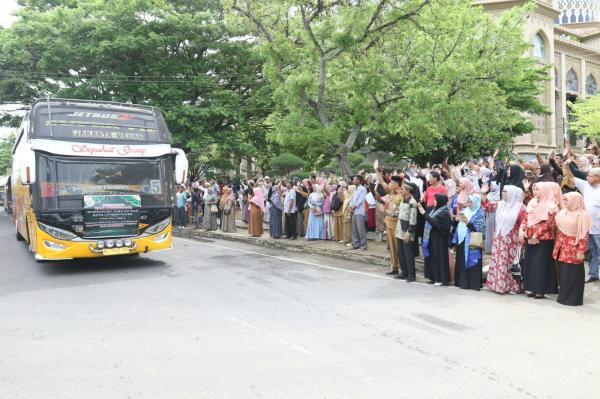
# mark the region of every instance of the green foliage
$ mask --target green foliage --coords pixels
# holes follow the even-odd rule
[[[302,153],[310,164],[316,163],[324,153],[338,156],[343,173],[349,164],[346,154],[361,147],[367,143],[377,149],[395,153],[398,158],[405,157],[441,160],[448,156],[452,160],[465,159],[500,145],[509,147],[513,136],[531,131],[533,127],[524,113],[548,113],[538,100],[549,71],[523,56],[529,45],[524,42],[522,26],[532,6],[511,9],[496,21],[480,7],[474,7],[472,0],[400,1],[367,0],[359,2],[298,2],[294,0],[259,0],[248,2],[230,0],[234,22],[252,27],[260,38],[266,61],[264,70],[273,88],[273,97],[276,107],[267,120],[274,126],[267,138],[295,153]]]
[[[585,100],[574,103],[569,102],[569,106],[571,107],[571,116],[572,120],[569,124],[570,130],[578,136],[584,136],[590,138],[600,139],[600,96],[596,95],[592,97],[589,97]]]
[[[0,176],[10,174],[11,169],[11,165],[12,149],[14,145],[15,141],[15,135],[13,134],[8,135],[8,136],[0,138]]]
[[[293,154],[289,153],[282,153],[272,159],[269,163],[270,168],[276,172],[282,174],[289,175],[291,171],[295,170],[300,169],[305,166],[305,161],[301,158]]]
[[[231,166],[243,157],[260,157],[269,155],[265,137],[268,127],[263,121],[272,106],[270,90],[261,73],[263,60],[250,41],[241,39],[248,33],[230,28],[224,23],[221,1],[217,0],[21,0],[22,9],[18,10],[19,19],[8,29],[0,30],[0,99],[26,103],[46,94],[59,97],[122,101],[152,105],[162,109],[176,144],[191,154],[190,161],[195,170],[201,167]]]

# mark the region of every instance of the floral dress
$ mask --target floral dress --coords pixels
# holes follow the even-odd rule
[[[510,293],[517,293],[521,292],[519,285],[510,272],[511,267],[516,257],[519,243],[518,233],[520,224],[526,215],[526,210],[523,205],[514,227],[506,236],[496,235],[492,232],[489,233],[494,235],[491,256],[491,261],[487,277],[486,286],[492,291],[503,294]],[[488,212],[495,212],[497,207],[497,203],[487,202],[481,206]]]

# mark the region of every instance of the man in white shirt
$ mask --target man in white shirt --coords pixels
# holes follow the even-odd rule
[[[568,179],[574,183],[577,189],[583,196],[586,209],[592,218],[594,222],[589,232],[588,247],[591,257],[589,264],[589,272],[586,278],[586,283],[597,281],[599,275],[600,243],[600,168],[593,168],[588,173],[587,180],[576,178],[572,175],[570,168],[566,168]]]
[[[286,188],[287,190],[284,201],[285,225],[286,238],[295,240],[298,236],[297,227],[297,219],[296,192],[293,188],[292,183],[288,181],[286,184]]]

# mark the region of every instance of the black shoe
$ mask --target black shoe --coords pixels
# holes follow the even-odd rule
[[[416,280],[416,278],[414,277],[408,277],[404,280],[409,283],[411,282],[415,282]]]
[[[542,294],[535,294],[534,297],[534,299],[543,299],[546,297]]]
[[[528,295],[526,296],[531,298],[536,296],[536,294],[534,293],[533,293],[526,294]]]
[[[407,276],[399,274],[398,274],[393,277],[394,279],[405,280],[407,279]]]
[[[385,275],[398,275],[399,273],[399,271],[397,270],[393,270],[385,273],[387,274]]]
[[[428,279],[427,283],[430,284],[435,284],[435,281],[430,279]]]
[[[585,280],[585,283],[590,283],[596,281],[600,280],[599,279],[598,277],[590,275],[588,275]]]

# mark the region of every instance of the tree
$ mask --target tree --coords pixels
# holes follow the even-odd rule
[[[571,117],[572,119],[569,124],[569,128],[577,135],[596,139],[600,139],[600,96],[596,95],[574,103],[569,102],[569,107],[571,107]]]
[[[496,22],[480,7],[474,7],[471,0],[366,0],[358,2],[275,0],[230,0],[233,14],[252,26],[266,56],[265,73],[272,86],[276,108],[268,120],[274,127],[268,137],[293,152],[306,154],[307,161],[316,162],[323,153],[337,156],[343,175],[351,174],[348,153],[366,144],[412,158],[436,156],[467,157],[500,144],[509,144],[513,135],[530,131],[533,127],[522,112],[538,113],[547,112],[538,100],[547,71],[522,55],[528,47],[522,37],[522,25],[530,8],[516,8],[506,13]]]
[[[0,138],[0,176],[9,174],[11,169],[12,153],[12,149],[14,145],[15,141],[15,135],[13,134],[8,135],[8,136]]]
[[[262,75],[263,61],[259,52],[253,50],[254,43],[245,39],[247,32],[229,28],[225,23],[221,0],[135,0],[87,1],[65,0],[20,0],[19,19],[8,29],[0,30],[0,96],[4,102],[30,103],[33,99],[46,96],[108,100],[146,104],[160,108],[173,135],[174,144],[183,148],[190,154],[191,166],[196,170],[202,166],[238,165],[243,157],[262,157],[266,133],[269,128],[264,119],[272,107],[270,90]]]
[[[293,154],[289,153],[283,153],[273,158],[268,165],[276,172],[285,174],[287,177],[290,173],[290,172],[301,168],[305,166],[305,161],[301,158]]]

